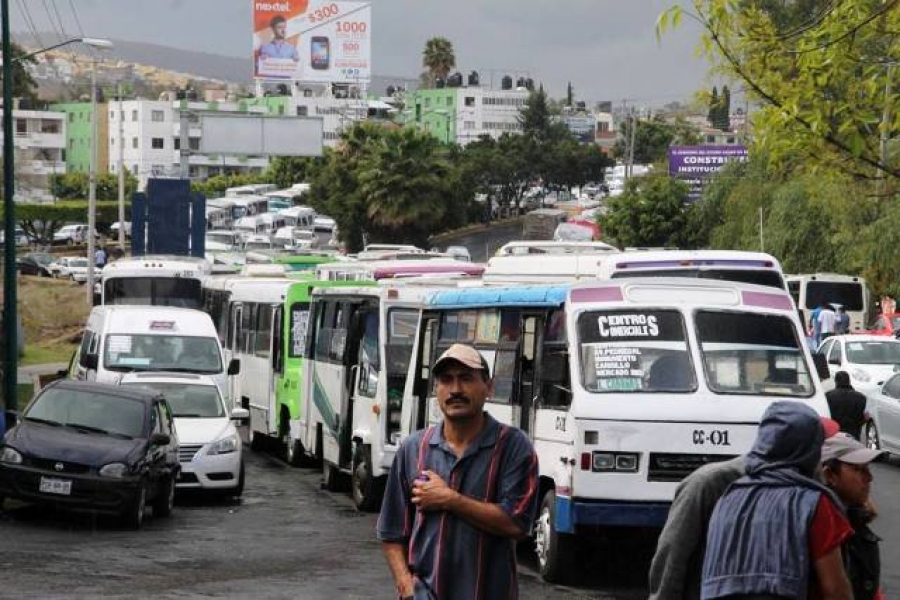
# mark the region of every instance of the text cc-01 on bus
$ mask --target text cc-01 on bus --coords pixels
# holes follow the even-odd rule
[[[828,414],[825,399],[790,296],[778,289],[733,282],[662,278],[608,281],[569,286],[463,289],[433,293],[423,310],[402,408],[401,427],[404,435],[441,419],[429,366],[452,343],[473,344],[484,355],[492,369],[495,390],[486,407],[498,420],[522,428],[532,439],[539,457],[541,506],[535,532],[539,569],[545,580],[562,581],[575,565],[572,558],[576,537],[609,527],[660,527],[664,522],[677,484],[697,467],[746,452],[752,445],[761,416],[770,402],[787,399],[807,403],[821,414]]]

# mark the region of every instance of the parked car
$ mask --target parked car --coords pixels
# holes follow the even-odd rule
[[[866,414],[868,418],[863,428],[862,440],[869,448],[886,450],[891,453],[900,454],[900,373],[892,375],[879,389],[867,396]]]
[[[32,252],[34,253],[28,253],[16,258],[16,269],[20,274],[47,277],[51,277],[54,275],[49,268],[54,259],[53,255],[46,253]]]
[[[244,487],[245,471],[242,455],[242,441],[233,421],[249,419],[249,410],[242,408],[233,408],[230,413],[214,381],[206,376],[184,373],[145,372],[126,374],[121,381],[122,386],[146,388],[163,395],[171,406],[180,443],[179,456],[181,468],[177,485],[179,489],[199,489],[211,491],[234,497],[241,497]]]
[[[88,226],[83,224],[70,224],[64,226],[53,235],[53,244],[65,244],[70,245],[83,244],[87,242]],[[95,230],[95,239],[98,237]]]
[[[85,258],[81,257],[75,257],[67,260],[65,264],[59,268],[57,277],[70,280],[74,282],[83,283],[87,281],[89,261]],[[98,275],[101,270],[101,267],[95,267],[95,274]]]
[[[892,336],[897,337],[900,333],[900,313],[889,313],[879,315],[866,331],[860,332],[872,335],[887,336]]]
[[[48,269],[51,273],[53,277],[60,278],[66,278],[69,276],[63,272],[68,268],[70,262],[77,260],[82,257],[72,256],[56,257],[48,266]]]
[[[833,384],[834,375],[839,371],[845,371],[849,374],[853,388],[865,394],[873,393],[882,386],[886,380],[894,374],[896,365],[900,365],[900,341],[889,337],[858,334],[832,336],[820,344],[818,353],[826,356],[831,378],[823,383],[826,387]]]
[[[455,259],[465,261],[471,262],[471,256],[469,251],[467,247],[463,246],[448,246],[444,253],[449,255]]]
[[[126,526],[137,529],[142,525],[147,505],[152,506],[154,516],[165,517],[172,513],[175,484],[179,472],[178,441],[171,409],[162,395],[148,391],[83,381],[62,380],[51,383],[36,396],[24,411],[21,421],[6,433],[0,446],[0,497],[118,516]]]
[[[15,244],[18,246],[23,246],[28,244],[30,240],[24,231],[20,228],[15,228]],[[0,230],[0,244],[3,244],[5,241],[5,232],[2,230]]]
[[[118,239],[119,223],[118,221],[109,226],[110,238],[114,239]],[[128,221],[124,221],[124,234],[126,238],[130,238],[132,230],[132,223]]]

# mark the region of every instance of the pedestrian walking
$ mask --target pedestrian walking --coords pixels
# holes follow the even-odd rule
[[[870,494],[873,477],[868,465],[882,456],[884,452],[867,448],[851,436],[842,432],[824,441],[822,452],[822,477],[827,487],[837,495],[845,509],[854,533],[842,544],[842,552],[848,577],[852,588],[854,600],[883,600],[884,596],[880,586],[880,564],[879,537],[868,527],[875,517],[875,512],[870,500]]]
[[[820,419],[808,405],[794,401],[779,401],[771,404],[764,414],[753,446],[746,458],[746,475],[733,483],[718,502],[711,517],[703,566],[701,597],[705,600],[724,598],[739,600],[766,598],[826,598],[838,600],[852,600],[852,591],[842,563],[841,546],[853,532],[838,497],[814,477],[820,461],[824,434]]]
[[[102,268],[106,265],[107,259],[107,255],[105,249],[101,246],[97,248],[94,254],[94,260],[96,268]]]
[[[745,474],[746,462],[744,455],[732,459],[703,466],[686,477],[678,486],[664,527],[660,535],[649,573],[650,600],[699,600],[701,596],[701,579],[709,522],[717,501],[731,484]],[[828,438],[839,431],[839,425],[830,418],[820,418],[824,437]]]
[[[482,409],[493,388],[488,365],[483,356],[472,346],[453,344],[432,366],[436,395],[444,419],[439,424],[410,435],[397,452],[389,477],[376,531],[401,598],[432,599],[518,598],[515,542],[528,536],[536,515],[538,466],[536,453],[523,431],[499,423]]]
[[[813,350],[816,350],[821,342],[821,331],[818,317],[822,310],[822,304],[818,303],[812,311],[810,311],[809,330],[809,334],[812,338],[813,342]]]
[[[827,339],[836,333],[837,315],[833,309],[829,304],[824,304],[817,318],[819,325],[821,341]]]
[[[835,388],[825,393],[832,418],[839,424],[841,431],[849,434],[856,439],[860,439],[865,420],[865,412],[867,399],[865,395],[857,391],[852,387],[849,374],[845,371],[837,371],[834,377]]]
[[[843,306],[839,306],[837,311],[836,334],[846,334],[850,332],[850,321],[849,316],[846,312],[846,308]]]

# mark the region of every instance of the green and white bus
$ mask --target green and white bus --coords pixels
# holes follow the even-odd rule
[[[303,364],[311,291],[319,285],[334,286],[335,282],[302,281],[272,278],[258,279],[249,278],[230,282],[225,341],[226,355],[241,362],[239,372],[231,377],[230,386],[231,396],[236,403],[249,411],[249,432],[251,447],[259,448],[263,439],[271,437],[279,440],[289,463],[299,466],[304,455],[299,428],[301,415],[305,410],[302,390]]]

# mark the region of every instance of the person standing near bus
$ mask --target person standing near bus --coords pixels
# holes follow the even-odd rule
[[[846,334],[850,333],[850,321],[849,316],[846,312],[846,308],[843,306],[839,306],[837,312],[836,333],[840,335],[841,334]]]
[[[401,598],[432,599],[518,598],[515,542],[529,536],[537,511],[538,487],[538,459],[530,441],[521,430],[499,423],[482,409],[494,389],[487,362],[474,347],[455,343],[434,362],[433,371],[437,399],[444,418],[439,424],[417,432],[406,439],[397,453],[390,474],[376,531]]]
[[[810,313],[809,328],[809,333],[813,340],[813,352],[817,349],[821,342],[821,327],[818,318],[823,308],[822,304],[818,303]]]
[[[837,323],[837,315],[830,304],[825,304],[817,317],[817,321],[819,324],[821,342],[835,334]]]

